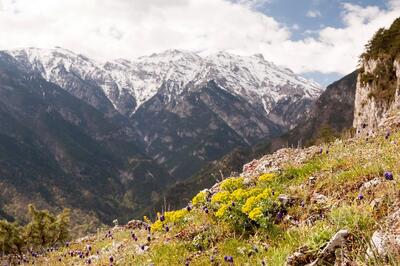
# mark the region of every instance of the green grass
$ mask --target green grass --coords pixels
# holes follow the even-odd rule
[[[365,261],[365,252],[372,234],[379,227],[382,218],[386,217],[396,202],[400,202],[399,196],[400,150],[400,133],[396,132],[386,141],[382,135],[368,140],[362,138],[336,142],[329,145],[329,153],[318,154],[303,164],[294,166],[289,163],[269,181],[257,182],[258,176],[249,188],[241,185],[229,186],[230,193],[239,187],[247,191],[257,187],[261,189],[270,188],[278,194],[283,193],[296,199],[293,205],[287,209],[288,214],[299,224],[294,225],[286,219],[265,227],[252,221],[251,226],[237,230],[236,216],[230,216],[234,210],[228,212],[224,219],[219,219],[214,215],[217,210],[210,202],[201,203],[176,223],[169,223],[170,230],[167,234],[164,230],[153,232],[149,250],[143,253],[138,252],[139,246],[146,243],[147,231],[135,230],[139,238],[138,243],[131,239],[130,230],[120,228],[115,230],[113,239],[104,238],[104,230],[81,242],[76,241],[69,247],[50,253],[36,261],[38,265],[83,265],[84,260],[75,257],[63,256],[71,249],[84,249],[87,244],[91,244],[94,252],[99,251],[100,256],[93,261],[97,265],[108,265],[109,256],[114,256],[117,265],[184,265],[187,260],[192,265],[230,265],[223,261],[225,256],[233,256],[235,265],[260,265],[263,260],[269,265],[283,265],[289,255],[302,247],[306,247],[313,254],[317,254],[337,231],[344,229],[349,230],[351,235],[350,256],[353,261],[361,265],[380,265],[381,261]],[[358,201],[359,188],[365,182],[375,178],[379,176],[383,182],[364,193],[364,199]],[[320,193],[328,198],[327,204],[314,204],[311,199],[314,193]],[[396,180],[391,182],[383,180],[383,171],[392,171]],[[374,198],[381,198],[383,203],[374,209],[369,205]],[[305,222],[312,215],[323,215],[312,223]],[[308,181],[310,176],[317,177],[314,185]],[[209,213],[205,214],[201,204],[205,204],[209,209]],[[400,258],[394,255],[390,258],[394,262]],[[239,219],[248,219],[242,215]],[[57,261],[62,256],[62,262]],[[389,261],[389,265],[396,265]],[[326,144],[324,151],[328,148]]]

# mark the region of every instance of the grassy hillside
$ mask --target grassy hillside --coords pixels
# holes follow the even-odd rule
[[[96,265],[116,265],[283,265],[289,256],[297,251],[302,255],[303,264],[299,262],[290,265],[303,265],[319,258],[317,265],[333,265],[334,261],[353,263],[348,265],[396,265],[400,258],[398,251],[390,249],[396,245],[385,247],[386,255],[381,257],[374,253],[367,259],[366,254],[373,233],[377,230],[386,230],[394,224],[386,224],[387,217],[398,211],[400,200],[399,187],[400,159],[400,131],[394,127],[391,134],[382,132],[373,137],[344,140],[338,140],[330,145],[315,146],[307,149],[283,150],[259,160],[257,165],[249,165],[241,176],[224,180],[212,189],[200,192],[185,209],[157,214],[159,218],[153,222],[150,229],[118,226],[70,243],[70,245],[34,258],[26,258],[38,265],[83,265],[89,262]],[[348,234],[342,244],[331,256],[323,256],[322,251],[329,241],[339,230],[347,230]]]
[[[354,115],[354,102],[358,71],[354,72],[331,84],[326,89],[316,102],[311,111],[310,116],[305,122],[299,125],[282,136],[275,138],[262,141],[250,148],[238,148],[217,161],[212,162],[208,164],[190,178],[174,185],[165,192],[166,201],[174,207],[182,207],[200,190],[211,186],[223,176],[228,176],[233,172],[241,171],[243,164],[263,155],[271,153],[283,147],[303,145],[308,146],[317,143],[328,141],[344,133],[349,131],[352,126]],[[162,198],[155,206],[161,206],[164,202]]]

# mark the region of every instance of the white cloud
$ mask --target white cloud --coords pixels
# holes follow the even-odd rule
[[[322,17],[322,15],[320,11],[316,10],[309,10],[306,15],[308,17],[313,18]]]
[[[254,5],[265,4],[267,0],[236,0],[235,2],[224,0],[117,0],[109,1],[95,0],[3,0],[4,8],[0,13],[0,49],[10,49],[29,46],[42,47],[61,46],[100,59],[126,58],[131,59],[139,56],[174,48],[211,53],[221,49],[240,54],[249,54],[262,53],[267,59],[288,67],[297,72],[306,72],[319,71],[323,73],[335,72],[346,74],[354,69],[365,44],[379,27],[388,26],[400,13],[399,0],[390,0],[390,9],[384,10],[374,7],[364,7],[348,4],[343,5],[343,28],[325,27],[301,41],[291,41],[291,29],[279,23],[273,18],[256,11]]]
[[[393,7],[391,8],[396,8],[400,7],[400,0],[389,0],[389,6]]]

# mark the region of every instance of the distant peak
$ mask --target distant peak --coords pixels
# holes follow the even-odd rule
[[[258,53],[256,54],[254,54],[253,57],[258,58],[262,60],[265,60],[264,56],[262,55],[264,54]]]

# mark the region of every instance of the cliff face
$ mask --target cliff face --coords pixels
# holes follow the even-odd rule
[[[389,28],[380,28],[366,46],[366,50],[361,57],[361,66],[358,77],[355,100],[355,108],[353,125],[359,134],[365,132],[375,131],[376,128],[385,124],[388,120],[399,119],[400,103],[399,87],[400,85],[400,18],[397,18]]]
[[[355,109],[353,126],[356,128],[358,133],[368,132],[384,124],[389,119],[399,113],[400,109],[400,60],[394,60],[393,64],[385,62],[379,59],[371,59],[363,62],[362,67],[362,71],[358,76],[355,100]],[[387,73],[382,73],[384,67]]]

